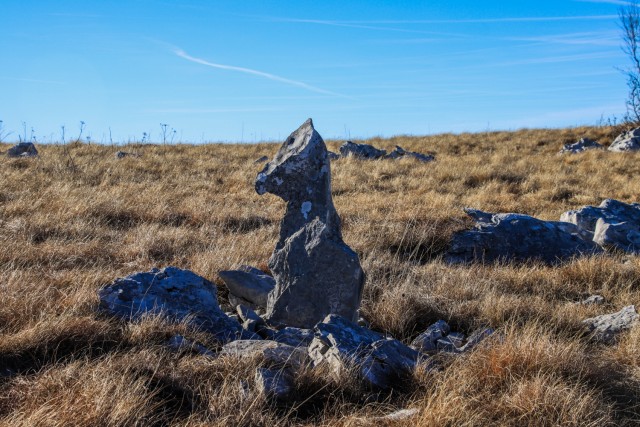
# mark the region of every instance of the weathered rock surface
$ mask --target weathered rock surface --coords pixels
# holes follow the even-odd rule
[[[634,151],[640,150],[640,127],[623,133],[616,138],[613,142],[608,148],[609,151],[617,152]]]
[[[574,143],[570,144],[565,144],[559,153],[564,154],[568,153],[571,154],[575,154],[594,149],[604,149],[605,147],[598,143],[594,140],[587,138],[581,138],[580,140]]]
[[[346,368],[356,369],[362,379],[373,388],[382,389],[391,388],[404,378],[411,374],[417,363],[420,354],[415,350],[394,339],[388,339],[370,330],[361,327],[339,316],[330,315],[315,326],[315,337],[309,348],[309,354],[316,366],[327,362],[334,372],[338,375]]]
[[[289,400],[294,390],[294,377],[290,370],[285,369],[256,368],[255,380],[258,393],[264,394],[267,398],[271,398],[280,401],[284,401]]]
[[[615,313],[602,315],[593,318],[585,319],[583,322],[595,338],[601,341],[608,343],[613,342],[618,334],[623,331],[629,329],[637,323],[639,317],[633,305],[630,305]]]
[[[256,177],[256,191],[261,195],[268,192],[278,196],[287,202],[286,212],[281,224],[279,239],[268,264],[276,283],[274,290],[268,295],[266,317],[270,322],[309,329],[331,312],[353,320],[357,318],[364,281],[364,276],[357,254],[343,242],[339,217],[332,202],[330,165],[325,144],[309,119],[288,137],[272,161]]]
[[[314,338],[314,334],[313,330],[309,329],[303,329],[291,327],[285,327],[275,333],[271,339],[275,341],[287,344],[296,347],[308,347]]]
[[[635,253],[640,252],[640,203],[629,204],[612,199],[605,199],[599,207],[587,206],[580,209],[566,212],[561,215],[560,220],[571,223],[576,225],[584,239],[591,240],[606,249],[615,249]]]
[[[394,150],[390,153],[385,156],[385,158],[392,159],[397,159],[405,157],[411,157],[421,162],[430,162],[435,160],[435,156],[429,154],[425,154],[404,150],[401,146],[396,146]]]
[[[32,142],[21,142],[8,149],[7,153],[6,153],[8,157],[14,157],[12,158],[21,157],[33,157],[38,156],[38,152],[35,146]]]
[[[447,261],[453,263],[509,261],[520,261],[537,260],[552,264],[580,255],[593,254],[601,252],[601,248],[593,242],[582,239],[577,226],[566,222],[545,221],[537,219],[527,215],[512,213],[494,214],[466,208],[465,212],[477,221],[474,229],[460,232],[454,235],[451,245],[445,257]]]
[[[339,147],[340,155],[344,157],[352,156],[360,159],[373,160],[383,158],[387,154],[386,150],[376,148],[368,144],[361,144],[355,143],[351,141],[347,141]]]
[[[269,157],[265,155],[264,155],[254,161],[254,164],[262,164],[268,161],[269,159]]]
[[[592,295],[579,302],[581,303],[579,304],[586,305],[600,305],[604,303],[605,301],[604,297],[600,295]]]
[[[450,333],[450,327],[444,320],[440,320],[427,328],[424,332],[417,336],[411,343],[411,347],[421,352],[432,352],[437,350],[437,341]]]
[[[146,314],[162,314],[175,321],[186,321],[203,330],[210,333],[221,342],[230,341],[245,336],[239,324],[228,317],[218,306],[216,287],[206,279],[190,271],[172,267],[160,269],[153,269],[147,272],[140,272],[116,280],[99,290],[100,307],[103,311],[127,320],[135,320]]]
[[[328,151],[328,158],[331,160],[336,160],[340,158],[340,155],[331,151]]]
[[[114,154],[117,159],[121,159],[127,157],[141,157],[141,155],[137,153],[128,152],[122,151],[118,151]]]
[[[265,365],[271,368],[282,368],[299,369],[311,363],[305,348],[298,348],[286,344],[273,341],[261,340],[237,340],[224,345],[218,355],[230,355],[243,358],[247,358],[260,357]]]
[[[219,271],[219,275],[233,296],[238,297],[247,302],[250,308],[266,308],[269,293],[275,288],[275,279],[257,268],[246,266],[242,266],[239,270]]]

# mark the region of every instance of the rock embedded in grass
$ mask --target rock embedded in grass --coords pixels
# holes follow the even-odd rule
[[[615,341],[616,337],[619,333],[629,329],[638,323],[639,316],[635,309],[635,306],[630,305],[615,313],[607,314],[585,319],[583,322],[594,338],[605,343],[611,343]]]
[[[577,226],[568,222],[544,221],[524,214],[510,213],[493,214],[473,209],[465,209],[466,213],[477,221],[474,229],[459,232],[455,234],[445,258],[450,263],[513,261],[523,262],[530,261],[541,261],[549,264],[553,264],[582,255],[590,255],[602,252],[601,248],[592,241],[583,239]]]
[[[565,144],[561,150],[560,150],[559,154],[575,154],[594,149],[604,149],[605,147],[593,140],[589,138],[581,138],[580,140],[574,143],[570,144]]]
[[[23,157],[34,157],[38,156],[38,152],[35,146],[32,142],[21,142],[8,149],[7,153],[6,153],[8,157],[16,158]]]
[[[371,145],[367,144],[361,144],[355,143],[351,141],[347,141],[339,147],[340,155],[343,157],[347,157],[351,156],[360,159],[370,160],[374,160],[384,158],[387,154],[386,150],[376,148]]]
[[[613,199],[605,199],[598,207],[592,206],[586,206],[576,210],[567,211],[561,215],[560,220],[571,223],[576,225],[583,238],[591,240],[606,249],[611,249],[634,253],[640,253],[640,204],[636,203],[629,204]]]
[[[248,303],[242,304],[254,309],[259,308],[265,309],[267,305],[268,295],[275,287],[275,280],[271,276],[256,268],[249,266],[241,266],[239,270],[234,270],[220,271],[218,274],[224,282],[232,296]]]
[[[330,163],[325,143],[309,119],[287,138],[275,156],[258,175],[255,182],[257,194],[271,193],[283,199],[287,204],[286,211],[280,227],[280,236],[268,265],[275,278],[275,288],[268,295],[266,318],[272,323],[309,329],[331,312],[353,320],[357,319],[364,283],[364,274],[357,255],[342,239],[340,220],[332,201]]]
[[[424,154],[416,152],[404,150],[401,146],[397,146],[391,153],[387,154],[384,158],[389,159],[399,159],[405,157],[410,157],[424,163],[430,162],[435,160],[435,156],[431,154]]]
[[[618,136],[608,148],[609,151],[617,152],[636,151],[640,150],[640,127],[624,132]]]
[[[141,272],[117,279],[99,290],[100,309],[109,314],[128,320],[138,320],[149,314],[162,315],[173,321],[181,322],[185,321],[200,329],[213,335],[216,340],[224,342],[247,336],[238,323],[226,315],[220,308],[218,304],[216,287],[206,279],[190,271],[172,267],[168,267],[161,269],[155,268],[147,272]]]

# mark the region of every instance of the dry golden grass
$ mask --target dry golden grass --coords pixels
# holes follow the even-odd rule
[[[391,150],[396,144],[411,150],[436,153],[438,161],[424,165],[411,160],[363,162],[346,158],[332,163],[334,202],[343,220],[345,241],[358,252],[368,276],[361,313],[373,327],[408,342],[434,320],[445,319],[456,329],[467,332],[484,325],[499,329],[501,335],[464,357],[438,356],[437,369],[419,369],[403,392],[374,396],[347,375],[338,382],[322,371],[306,369],[298,374],[296,400],[279,406],[252,392],[254,367],[263,361],[169,353],[161,343],[178,332],[215,348],[206,335],[153,317],[129,326],[96,314],[97,289],[115,278],[156,266],[177,265],[220,283],[216,272],[246,263],[264,268],[273,248],[285,204],[274,196],[257,196],[252,183],[260,167],[252,161],[277,150],[275,144],[223,145],[130,146],[123,149],[142,153],[142,158],[114,159],[115,147],[79,144],[41,146],[39,159],[0,159],[0,426],[286,425],[383,425],[371,419],[404,407],[420,409],[417,416],[394,425],[454,426],[503,425],[638,425],[640,421],[640,328],[635,328],[610,347],[591,342],[582,332],[581,319],[640,303],[640,258],[620,255],[579,259],[556,267],[537,265],[448,266],[439,259],[452,233],[470,225],[461,208],[468,206],[496,212],[519,212],[556,220],[562,212],[609,198],[639,202],[640,155],[597,151],[565,156],[555,155],[562,145],[585,135],[609,144],[620,130],[603,127],[374,139],[367,142]],[[608,302],[603,306],[582,306],[574,303],[590,293],[601,293]],[[226,296],[222,286],[218,295],[224,304]],[[340,141],[327,142],[336,151]],[[7,368],[16,374],[2,377]]]

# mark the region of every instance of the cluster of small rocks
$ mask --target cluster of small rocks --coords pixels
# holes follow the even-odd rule
[[[621,152],[636,151],[640,150],[640,127],[622,133],[617,137],[607,149],[608,150],[614,152]],[[581,153],[588,150],[599,149],[605,149],[605,147],[594,140],[587,138],[582,138],[575,143],[569,144],[565,144],[558,154],[572,154]]]
[[[402,147],[398,146],[390,153],[383,149],[378,149],[368,144],[360,144],[348,141],[339,147],[340,156],[345,157],[354,157],[360,159],[369,160],[386,159],[413,158],[418,161],[426,163],[435,160],[435,156],[429,154],[425,154],[404,150]]]

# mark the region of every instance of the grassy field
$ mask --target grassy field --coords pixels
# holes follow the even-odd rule
[[[564,211],[610,198],[640,203],[640,155],[595,151],[577,155],[557,156],[560,147],[585,135],[608,145],[621,129],[588,127],[559,130],[530,130],[367,140],[370,144],[390,150],[397,144],[408,150],[436,153],[437,162],[422,164],[409,159],[366,162],[343,158],[332,163],[334,202],[343,222],[344,241],[357,251],[367,275],[361,315],[375,328],[407,343],[435,320],[446,319],[455,330],[469,332],[482,325],[497,328],[500,337],[463,356],[439,355],[436,369],[419,369],[403,390],[380,396],[372,395],[349,376],[334,381],[322,370],[304,369],[296,380],[296,400],[279,406],[252,392],[254,368],[260,361],[170,353],[162,343],[177,332],[216,348],[216,344],[203,334],[153,317],[131,325],[96,315],[97,289],[115,278],[156,266],[174,265],[192,270],[219,285],[219,300],[226,303],[226,294],[216,272],[246,264],[264,268],[276,241],[284,203],[273,195],[257,196],[252,183],[260,168],[253,160],[277,152],[276,144],[143,145],[120,147],[78,144],[40,146],[38,159],[0,159],[0,426],[25,426],[386,425],[374,418],[401,408],[419,408],[418,415],[397,425],[451,426],[496,425],[631,426],[640,424],[640,327],[635,327],[611,347],[593,342],[582,332],[581,319],[640,304],[640,257],[615,255],[580,259],[558,266],[526,265],[448,266],[439,259],[453,232],[471,225],[461,209],[467,206],[494,212],[520,212],[555,221]],[[604,306],[583,306],[575,302],[594,292],[607,298]],[[117,149],[140,153],[140,158],[115,159]],[[342,141],[327,141],[334,151]]]

